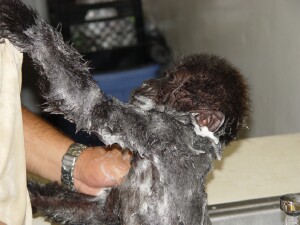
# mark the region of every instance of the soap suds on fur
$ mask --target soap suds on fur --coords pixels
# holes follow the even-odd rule
[[[218,144],[219,142],[219,138],[216,137],[213,132],[209,131],[208,127],[206,126],[200,127],[197,123],[194,117],[195,113],[192,113],[192,122],[194,126],[194,130],[196,134],[201,136],[203,137],[207,137],[211,139],[215,144]]]

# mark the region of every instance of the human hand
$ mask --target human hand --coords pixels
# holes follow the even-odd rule
[[[101,191],[102,188],[115,186],[120,184],[129,171],[130,167],[131,154],[129,150],[122,150],[120,146],[116,145],[114,145],[107,147],[91,147],[87,148],[82,152],[78,158],[77,162],[74,169],[74,183],[75,189],[79,192],[84,193],[90,195],[98,195]]]

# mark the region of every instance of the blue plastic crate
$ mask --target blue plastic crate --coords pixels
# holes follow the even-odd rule
[[[147,66],[129,70],[125,70],[117,72],[107,73],[93,74],[93,77],[103,91],[108,95],[113,96],[117,98],[123,102],[128,102],[130,95],[131,91],[139,86],[146,80],[157,77],[158,72],[161,66],[155,64],[153,65]]]

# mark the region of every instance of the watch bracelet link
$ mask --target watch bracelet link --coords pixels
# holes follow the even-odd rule
[[[76,191],[74,185],[74,168],[78,157],[87,146],[82,144],[77,143],[72,143],[63,157],[62,161],[61,176],[61,180],[62,184],[72,191]]]

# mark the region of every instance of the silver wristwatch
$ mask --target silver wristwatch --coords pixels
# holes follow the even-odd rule
[[[76,143],[75,143],[71,145],[66,153],[63,157],[62,162],[61,176],[61,180],[62,184],[69,188],[71,190],[75,191],[74,182],[74,168],[78,157],[85,148],[87,148],[87,146],[82,144]]]

